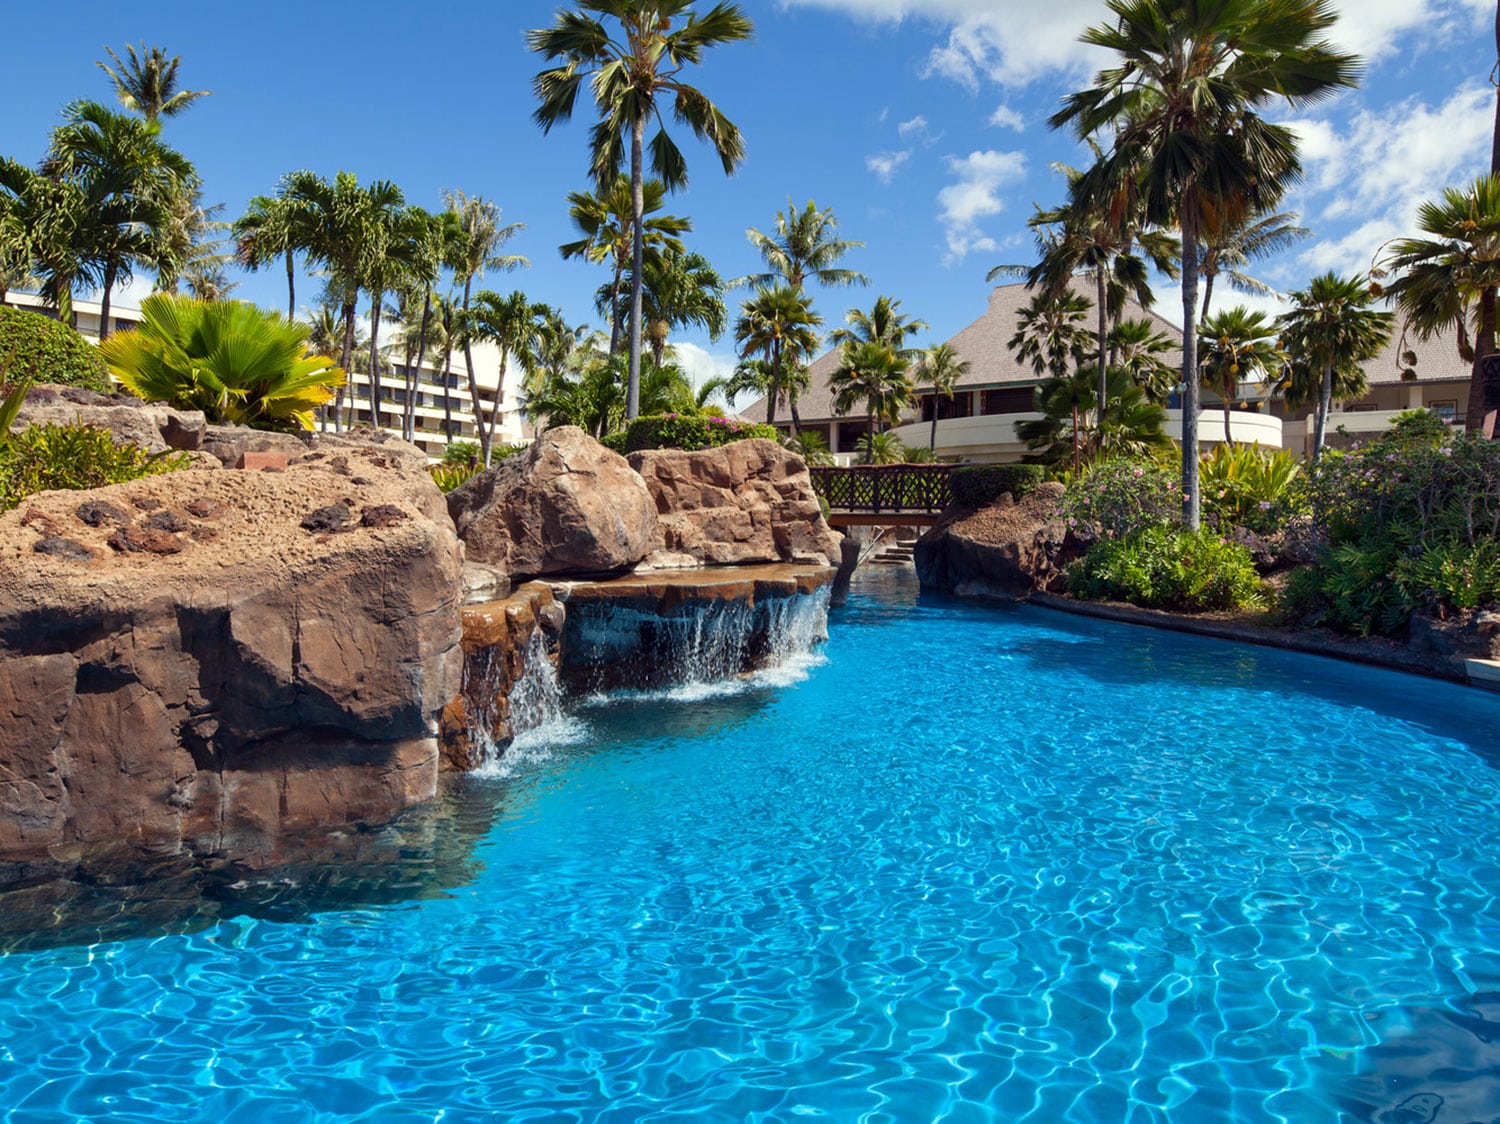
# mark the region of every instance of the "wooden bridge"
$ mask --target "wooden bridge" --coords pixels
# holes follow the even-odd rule
[[[810,467],[814,492],[829,504],[830,512],[828,521],[833,527],[861,524],[886,525],[931,525],[951,500],[949,477],[953,466],[945,464],[903,465],[880,466]]]

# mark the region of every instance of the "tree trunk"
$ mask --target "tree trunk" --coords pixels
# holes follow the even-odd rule
[[[341,351],[342,360],[341,364],[346,374],[346,379],[352,378],[353,373],[351,367],[353,355],[355,328],[355,302],[351,300],[342,304],[342,315],[344,323],[344,339]],[[344,418],[343,411],[344,387],[339,387],[334,403],[334,424],[336,433],[342,431]]]
[[[1224,424],[1225,443],[1232,448],[1234,444],[1231,433],[1231,397],[1226,397],[1223,402]]]
[[[1200,323],[1208,318],[1210,304],[1214,282],[1215,274],[1209,273],[1204,279],[1204,292],[1202,304],[1199,316]]]
[[[1325,443],[1327,422],[1331,407],[1334,367],[1331,359],[1325,366],[1322,376],[1315,420],[1314,447],[1311,462],[1316,465],[1321,455]]]
[[[873,409],[867,409],[866,453],[865,460],[866,465],[873,465],[874,459],[875,413]]]
[[[1185,218],[1182,225],[1182,303],[1184,316],[1182,374],[1184,389],[1182,401],[1182,461],[1181,482],[1183,494],[1183,521],[1188,529],[1195,531],[1201,526],[1201,498],[1199,494],[1199,439],[1198,426],[1201,391],[1197,352],[1198,243],[1196,230],[1190,218]]]
[[[938,395],[934,392],[933,399],[933,411],[930,430],[929,450],[935,455],[935,441],[937,428],[939,417],[939,400]]]
[[[367,387],[370,406],[370,421],[372,428],[378,430],[382,428],[380,417],[380,388],[378,354],[378,339],[383,293],[378,291],[373,294],[369,356],[370,368]]]
[[[790,434],[793,438],[797,437],[801,427],[800,416],[798,409],[796,394],[794,392],[788,394],[788,403],[791,417]]]
[[[488,467],[490,456],[490,448],[488,435],[485,426],[484,410],[480,397],[472,356],[472,348],[470,327],[467,322],[471,293],[472,275],[465,278],[464,295],[462,308],[465,319],[462,332],[462,340],[465,359],[468,386],[471,398],[471,408],[474,414],[476,434],[480,441],[482,463]]]
[[[508,359],[507,350],[502,346],[500,350],[501,357],[494,404],[489,413],[489,418],[482,442],[482,463],[485,468],[490,468],[495,426],[501,409]]]
[[[610,301],[609,312],[611,332],[609,354],[614,355],[618,353],[621,320],[619,305],[619,296],[623,272],[623,260],[616,254],[614,269],[614,276],[610,291]]]
[[[1491,168],[1492,174],[1500,174],[1500,83],[1497,83],[1497,97],[1495,119],[1493,130]],[[1495,25],[1495,32],[1497,55],[1497,66],[1500,66],[1500,2],[1497,2],[1497,7]]]
[[[294,265],[294,252],[289,248],[285,255],[288,290],[288,311],[287,316],[289,322],[295,318],[295,288]]]
[[[414,440],[414,433],[412,427],[417,378],[415,369],[412,363],[413,351],[409,339],[403,345],[403,382],[404,396],[401,412],[401,428],[402,439],[410,442]]]
[[[1099,264],[1096,268],[1096,286],[1098,334],[1097,388],[1098,392],[1096,416],[1097,442],[1102,452],[1103,426],[1108,397],[1107,380],[1107,339],[1108,335],[1106,319],[1106,276],[1103,266]]]
[[[638,417],[639,403],[643,294],[643,228],[644,206],[643,171],[644,118],[638,115],[632,126],[631,178],[632,186],[632,256],[631,303],[629,333],[629,362],[626,404],[626,423]]]
[[[431,290],[428,286],[424,299],[423,311],[419,331],[419,339],[415,370],[408,364],[408,391],[404,422],[404,430],[408,441],[414,440],[414,402],[413,398],[425,358],[431,313]],[[445,375],[442,388],[445,404],[448,396]]]
[[[1484,419],[1484,381],[1482,371],[1482,359],[1496,351],[1496,309],[1497,291],[1495,286],[1481,288],[1479,303],[1480,320],[1474,341],[1474,359],[1471,371],[1468,405],[1465,418],[1465,430],[1472,433],[1482,430]]]
[[[107,338],[110,334],[111,296],[116,274],[116,270],[113,262],[105,265],[101,302],[99,337],[101,341]]]
[[[449,369],[451,361],[451,342],[445,345],[438,373],[443,390],[444,410],[444,433],[445,443],[451,441],[453,436],[453,426],[451,396],[451,388],[449,384]]]

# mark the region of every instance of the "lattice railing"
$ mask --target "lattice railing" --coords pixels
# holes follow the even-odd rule
[[[813,489],[834,511],[931,513],[940,511],[952,501],[949,478],[953,465],[889,465],[884,466],[810,467]]]

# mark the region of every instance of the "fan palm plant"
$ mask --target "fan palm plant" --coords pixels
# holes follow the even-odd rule
[[[701,15],[685,0],[577,0],[576,9],[559,11],[553,26],[528,32],[528,46],[556,65],[537,74],[533,85],[540,104],[533,116],[545,133],[571,118],[579,91],[587,78],[601,118],[592,130],[590,171],[600,187],[614,182],[628,153],[632,198],[632,269],[626,417],[632,420],[639,412],[645,200],[646,125],[653,120],[661,126],[649,145],[652,170],[669,191],[687,184],[685,157],[661,123],[668,101],[677,120],[714,148],[726,174],[731,174],[744,157],[743,141],[738,129],[702,91],[681,80],[685,67],[701,64],[706,49],[752,36],[752,23],[736,4],[721,1]],[[611,19],[609,29],[594,14]]]
[[[1271,286],[1249,275],[1245,270],[1253,260],[1279,253],[1310,234],[1310,230],[1295,224],[1297,216],[1293,211],[1265,215],[1245,214],[1226,214],[1227,225],[1203,231],[1199,268],[1203,283],[1203,300],[1199,315],[1200,321],[1208,318],[1215,280],[1222,274],[1236,292],[1254,296],[1274,296],[1276,292]]]
[[[1206,232],[1231,226],[1237,215],[1266,212],[1301,171],[1292,130],[1263,120],[1258,111],[1278,101],[1302,107],[1355,84],[1360,69],[1356,57],[1336,51],[1324,37],[1338,16],[1329,0],[1107,0],[1115,21],[1088,29],[1081,41],[1116,53],[1119,64],[1099,71],[1092,87],[1070,94],[1048,123],[1086,138],[1112,129],[1113,147],[1080,181],[1081,195],[1138,209],[1145,223],[1178,228],[1182,241],[1183,360],[1184,403],[1182,473],[1185,524],[1194,531],[1200,526],[1198,415],[1200,399],[1196,320],[1202,243]]]
[[[1178,375],[1163,357],[1174,348],[1173,341],[1149,319],[1134,318],[1122,320],[1111,329],[1108,344],[1113,366],[1123,370],[1133,383],[1141,387],[1151,400],[1160,404],[1166,402]]]
[[[1205,382],[1219,394],[1223,405],[1225,441],[1232,446],[1231,407],[1242,383],[1256,379],[1267,380],[1279,370],[1285,358],[1277,343],[1278,327],[1262,313],[1249,311],[1241,305],[1202,320],[1201,329],[1203,375]]]
[[[126,390],[148,401],[162,401],[179,408],[202,410],[210,422],[274,429],[312,428],[314,410],[331,400],[345,376],[329,356],[306,354],[309,327],[239,301],[208,302],[166,294],[156,294],[143,301],[139,328],[100,341],[100,355]]]

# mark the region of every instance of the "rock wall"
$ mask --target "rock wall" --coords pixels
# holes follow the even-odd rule
[[[283,835],[383,819],[433,796],[438,770],[438,713],[460,690],[461,664],[458,594],[463,555],[438,491],[417,461],[371,444],[293,455],[285,472],[192,470],[97,490],[41,493],[0,518],[0,875],[15,878],[122,844],[153,854],[272,852]]]

